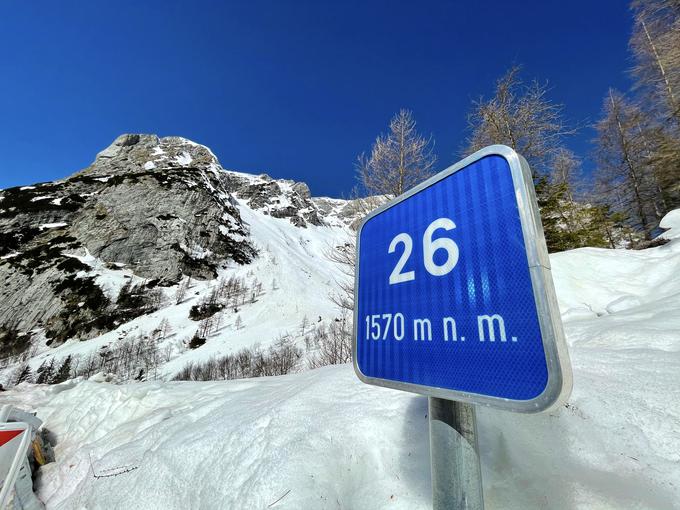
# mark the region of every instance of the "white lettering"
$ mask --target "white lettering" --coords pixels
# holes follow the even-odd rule
[[[429,319],[425,318],[423,319],[415,319],[413,322],[414,340],[424,340],[427,338],[428,342],[432,340],[432,332],[431,323]]]
[[[443,317],[444,340],[449,342],[449,329],[451,332],[451,337],[452,341],[457,341],[457,332],[455,319],[451,317]]]
[[[497,314],[493,315],[484,315],[478,316],[478,324],[479,340],[483,342],[486,338],[485,329],[488,330],[489,341],[494,342],[496,338],[495,331],[495,324],[498,324],[501,342],[507,342],[504,320],[503,317]]]

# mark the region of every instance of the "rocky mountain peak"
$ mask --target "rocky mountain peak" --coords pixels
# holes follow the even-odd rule
[[[113,267],[123,268],[157,285],[172,285],[186,275],[201,279],[214,278],[219,267],[231,261],[242,264],[252,261],[255,251],[235,203],[225,186],[224,173],[215,156],[205,147],[180,137],[160,138],[154,135],[128,134],[119,137],[85,169],[63,180],[0,190],[0,277],[5,283],[0,292],[0,316],[22,330],[41,327],[58,339],[70,336],[87,336],[113,326],[115,321],[99,323],[94,319],[102,316],[115,317],[115,306],[88,277],[88,267],[76,257],[86,256]]]
[[[148,172],[156,169],[195,168],[216,172],[221,167],[215,155],[207,147],[182,137],[174,136],[160,138],[151,134],[124,134],[117,137],[110,146],[98,153],[95,160],[90,166],[75,175],[88,175],[104,173],[110,174]]]
[[[264,174],[258,176],[224,170],[213,153],[206,147],[181,137],[160,137],[150,134],[123,134],[99,154],[88,167],[62,180],[0,190],[0,279],[4,284],[0,291],[0,346],[2,352],[3,331],[25,331],[41,327],[48,337],[58,343],[68,338],[88,338],[109,330],[130,319],[130,314],[146,312],[117,304],[120,297],[99,286],[100,267],[107,267],[108,275],[119,280],[133,276],[151,287],[173,285],[187,275],[199,279],[213,279],[226,264],[249,264],[257,254],[248,227],[242,220],[239,208],[246,207],[304,228],[310,226],[346,227],[356,220],[360,210],[345,200],[313,198],[306,183],[274,178]]]

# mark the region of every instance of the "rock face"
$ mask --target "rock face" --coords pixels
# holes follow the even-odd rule
[[[373,197],[350,200],[322,197],[312,197],[308,186],[304,182],[282,179],[274,179],[267,174],[255,175],[226,170],[224,174],[224,181],[227,191],[253,209],[276,218],[286,219],[296,226],[305,228],[310,225],[339,227],[355,230],[363,216],[382,203],[380,197]]]
[[[306,228],[309,224],[319,226],[326,224],[312,198],[308,187],[305,183],[288,180],[275,180],[265,174],[257,176],[236,172],[226,171],[226,187],[228,191],[247,203],[250,208],[261,211],[273,217],[287,219],[297,226]]]
[[[216,277],[216,268],[230,260],[243,264],[249,262],[256,254],[228,190],[229,179],[210,150],[183,138],[133,134],[119,136],[110,147],[99,153],[89,167],[64,180],[8,189],[0,191],[0,279],[4,282],[0,291],[0,328],[24,330],[44,325],[50,333],[50,324],[59,330],[57,318],[67,313],[75,313],[86,326],[81,329],[82,336],[89,336],[108,328],[112,324],[97,324],[97,319],[111,303],[87,276],[88,266],[72,256],[88,253],[104,262],[128,268],[136,275],[153,281],[154,285],[172,285],[185,275],[203,279]],[[58,339],[59,331],[52,331]]]
[[[358,199],[348,200],[325,197],[314,197],[312,200],[320,214],[330,226],[347,227],[351,230],[356,231],[363,217],[375,208],[383,204],[383,199],[380,197],[373,197]]]

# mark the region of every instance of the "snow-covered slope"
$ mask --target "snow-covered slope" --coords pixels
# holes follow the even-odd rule
[[[250,239],[260,254],[248,265],[233,263],[219,270],[220,277],[242,278],[248,285],[262,284],[262,291],[254,303],[248,300],[235,311],[228,306],[220,329],[211,334],[205,345],[191,351],[186,345],[197,330],[198,322],[189,319],[190,309],[208,295],[219,284],[219,279],[204,281],[194,280],[185,301],[180,304],[173,302],[177,285],[164,289],[164,306],[158,311],[138,317],[114,330],[87,341],[72,339],[57,347],[48,347],[44,341],[35,347],[35,355],[28,361],[34,373],[42,363],[54,359],[58,362],[70,354],[81,361],[96,354],[103,348],[113,348],[119,343],[140,335],[148,335],[166,318],[173,333],[159,343],[161,371],[152,376],[170,378],[189,362],[203,361],[214,356],[232,353],[259,344],[265,348],[286,333],[297,335],[302,320],[306,317],[310,325],[331,321],[340,314],[329,298],[342,274],[338,266],[329,261],[326,254],[332,247],[345,241],[348,235],[346,228],[308,224],[305,229],[295,225],[286,218],[274,218],[265,211],[251,209],[243,200],[236,199],[241,220],[250,231]],[[92,270],[82,272],[82,276],[95,276],[95,281],[112,300],[127,281],[138,282],[142,280],[125,268],[111,268],[91,255],[80,256],[73,254],[82,262],[90,266]],[[0,382],[8,383],[15,374],[16,363],[0,371]],[[241,320],[243,326],[236,328],[237,317]]]
[[[34,409],[57,438],[57,463],[44,467],[37,488],[50,508],[393,508],[412,509],[431,507],[426,398],[365,385],[357,380],[348,364],[279,377],[208,383],[146,383],[117,385],[89,381],[51,386],[23,385],[3,395],[3,401]],[[550,257],[574,371],[574,390],[566,407],[546,415],[520,415],[484,409],[478,413],[486,505],[488,509],[680,509],[680,238],[680,214],[676,211],[663,220],[670,244],[642,251],[580,249]],[[255,304],[244,321],[255,326],[276,317],[284,327],[296,308],[310,315],[323,308],[324,285],[334,277],[333,269],[305,252],[304,246],[317,248],[332,237],[331,230],[288,230],[291,223],[241,211],[256,240],[268,239],[273,259],[263,256],[253,272],[281,279],[280,291],[268,293],[267,303]],[[256,334],[231,332],[223,341],[243,345],[258,338]],[[310,285],[285,279],[292,266],[308,272]]]
[[[0,214],[13,230],[0,236],[0,244],[15,243],[0,249],[0,264],[6,282],[0,303],[0,385],[11,386],[26,360],[34,374],[43,363],[59,364],[71,355],[80,375],[84,366],[113,371],[105,362],[111,352],[134,340],[153,346],[153,368],[147,366],[117,374],[117,379],[170,379],[189,362],[199,362],[258,344],[265,348],[287,333],[301,346],[304,335],[298,334],[302,321],[309,328],[334,321],[340,314],[329,298],[343,272],[327,258],[327,252],[348,239],[348,226],[360,216],[352,201],[312,197],[305,183],[225,170],[209,149],[184,138],[134,134],[119,136],[88,168],[63,181],[6,190],[0,200],[14,205]],[[224,313],[200,349],[188,350],[189,342],[201,325],[189,317],[191,309],[205,301],[223,280],[236,279],[247,290],[237,304],[220,296]],[[88,186],[85,194],[92,201],[76,211],[80,217],[67,216],[69,222],[54,222],[66,213],[60,204],[37,210],[33,201],[66,192],[59,187]],[[153,306],[123,305],[119,299],[120,291],[128,284],[139,285],[138,294],[153,292]],[[12,351],[4,347],[4,334],[12,339],[31,330],[33,344],[25,350],[25,341]],[[185,299],[176,304],[175,295],[188,276],[194,277]],[[46,225],[62,234],[57,239],[71,240],[64,246],[42,235]],[[155,335],[161,323],[171,334]],[[111,245],[126,245],[111,252]],[[23,230],[30,229],[30,240]]]

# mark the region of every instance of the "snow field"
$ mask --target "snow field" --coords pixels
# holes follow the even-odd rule
[[[151,382],[119,385],[88,381],[51,386],[23,385],[2,395],[3,401],[34,410],[56,437],[56,463],[43,467],[37,488],[50,509],[94,508],[291,508],[391,508],[412,509],[431,508],[426,398],[361,384],[348,364],[278,377],[222,382],[190,383]],[[550,256],[573,367],[574,389],[567,406],[549,414],[522,415],[482,408],[478,411],[486,509],[680,509],[680,239],[680,215],[677,210],[662,221],[672,243],[643,251],[581,249]],[[254,264],[233,270],[254,273],[267,288],[275,277],[280,287],[241,312],[246,329],[224,333],[224,345],[211,338],[205,346],[183,354],[168,364],[167,373],[210,350],[233,349],[274,338],[277,331],[298,326],[301,316],[335,312],[326,296],[336,272],[318,251],[337,234],[331,229],[301,229],[242,207],[241,211],[257,243],[268,247]],[[185,322],[191,302],[156,312],[154,319],[138,318],[137,327],[167,315],[178,329]]]
[[[379,392],[358,382],[349,366],[334,366],[285,377],[215,383],[166,383],[154,382],[120,386],[85,381],[66,388],[53,387],[32,399],[54,431],[59,430],[57,452],[63,461],[45,467],[40,481],[40,495],[51,508],[159,508],[265,508],[290,490],[276,508],[376,508],[386,505],[396,508],[426,508],[429,495],[429,475],[420,471],[428,462],[426,400],[393,391]],[[119,472],[125,468],[136,468],[126,473],[96,480],[91,473]]]

